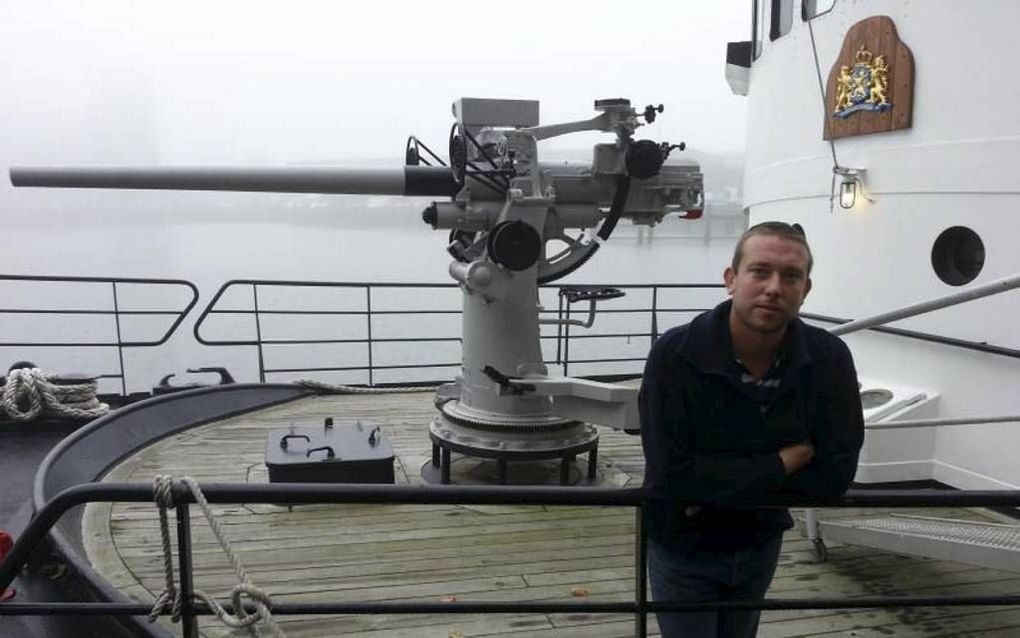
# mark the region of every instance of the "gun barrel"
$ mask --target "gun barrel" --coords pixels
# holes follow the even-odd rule
[[[309,167],[244,168],[168,167],[149,168],[127,167],[15,167],[10,169],[10,179],[14,186],[23,187],[194,190],[339,194],[362,194],[416,196],[453,196],[459,189],[449,169],[443,167],[405,166],[393,169],[381,169]]]

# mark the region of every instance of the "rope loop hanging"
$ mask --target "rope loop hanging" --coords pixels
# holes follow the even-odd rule
[[[200,508],[216,539],[227,556],[238,582],[230,592],[233,613],[229,612],[210,595],[202,591],[194,590],[191,600],[205,603],[226,626],[236,629],[246,629],[256,638],[263,636],[261,628],[274,638],[283,638],[284,634],[273,618],[271,611],[272,602],[269,594],[252,583],[239,558],[222,530],[222,526],[195,480],[188,476],[180,478],[180,483],[190,491]],[[149,622],[153,622],[162,614],[170,612],[172,622],[178,622],[181,616],[182,596],[174,581],[173,559],[167,510],[176,506],[173,495],[174,481],[170,475],[157,475],[153,483],[154,497],[159,513],[164,565],[165,587],[156,599],[148,617]],[[255,609],[255,613],[249,613],[245,604],[245,597]]]

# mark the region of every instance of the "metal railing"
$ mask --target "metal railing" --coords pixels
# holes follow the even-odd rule
[[[934,311],[1014,290],[1020,286],[1020,275],[1014,275],[938,297],[856,320],[850,320],[817,314],[801,313],[803,318],[813,321],[839,324],[828,330],[835,335],[844,335],[865,330],[980,352],[1020,360],[1020,350],[898,328],[894,328],[884,325],[891,322],[930,313]],[[923,419],[866,425],[865,429],[904,429],[1020,422],[1020,415],[994,415],[980,417]]]
[[[695,314],[708,310],[713,306],[684,306],[660,305],[661,293],[665,291],[688,290],[723,290],[725,285],[714,283],[691,283],[687,284],[623,284],[611,286],[625,292],[648,291],[651,296],[650,305],[631,308],[600,307],[596,313],[603,316],[634,315],[639,316],[639,322],[648,327],[639,331],[594,332],[586,329],[580,334],[571,334],[571,324],[566,323],[559,325],[555,336],[543,337],[556,340],[556,359],[545,363],[554,363],[562,366],[564,375],[568,375],[570,364],[640,363],[642,368],[647,356],[646,351],[635,357],[570,359],[570,341],[581,341],[591,339],[619,339],[628,341],[635,338],[648,338],[649,348],[660,335],[659,320],[660,313],[684,313]],[[559,294],[558,299],[557,318],[571,320],[572,305],[567,303],[565,295]],[[565,287],[549,285],[540,288],[549,290],[559,290]]]
[[[914,331],[889,327],[884,325],[899,320],[919,316],[938,310],[970,302],[979,299],[1004,293],[1020,288],[1020,275],[1013,275],[937,297],[860,319],[850,320],[822,315],[802,313],[802,317],[810,320],[840,324],[828,330],[837,335],[845,335],[867,329],[892,335],[921,340],[1013,358],[1020,358],[1020,350],[990,345],[986,343],[969,341]]]
[[[821,315],[802,313],[802,317],[810,320],[840,324],[829,329],[832,334],[841,336],[864,330],[869,330],[905,338],[914,339],[1016,359],[1020,358],[1020,351],[1007,348],[886,326],[884,324],[929,313],[937,310],[1004,293],[1020,287],[1020,275],[1014,275],[951,293],[853,321]],[[993,415],[978,417],[929,419],[923,419],[890,423],[875,423],[865,425],[865,430],[881,430],[983,425],[1020,421],[1017,415]],[[817,545],[825,546],[821,536],[817,512],[811,507],[805,511],[806,537]]]
[[[264,383],[268,374],[283,373],[367,371],[369,385],[374,385],[376,371],[390,369],[423,368],[437,368],[459,366],[459,362],[435,362],[418,365],[380,365],[373,360],[374,345],[381,343],[428,343],[461,342],[461,337],[443,336],[425,336],[382,338],[373,335],[375,319],[381,316],[396,315],[415,315],[421,317],[443,315],[459,315],[461,310],[446,308],[416,309],[385,309],[373,308],[372,290],[385,289],[447,289],[456,288],[455,284],[286,281],[259,280],[231,280],[221,286],[199,316],[194,328],[196,341],[209,346],[251,346],[256,348],[259,380]],[[323,345],[327,344],[364,344],[367,348],[365,365],[326,365],[310,367],[268,367],[266,361],[266,346]],[[349,317],[360,317],[364,319],[365,336],[330,338],[268,338],[263,335],[265,318],[274,316]],[[356,309],[338,310],[282,308],[266,308],[260,302],[260,289],[298,288],[350,290],[363,298],[363,307]],[[202,331],[208,318],[215,316],[250,316],[254,322],[254,338],[236,338],[216,339],[203,336]],[[226,293],[239,287],[251,287],[251,308],[217,308]]]
[[[417,308],[391,306],[381,307],[376,298],[390,290],[451,291],[458,287],[453,283],[322,282],[296,280],[284,281],[246,279],[228,281],[220,287],[202,312],[194,328],[196,340],[204,345],[254,347],[256,356],[259,380],[265,382],[269,375],[322,372],[364,372],[369,385],[376,385],[379,371],[398,370],[457,369],[461,361],[434,360],[421,363],[379,364],[376,349],[378,344],[461,343],[461,337],[452,334],[379,337],[378,320],[383,317],[401,315],[414,319],[446,315],[459,317],[461,313],[459,298],[443,307]],[[555,354],[544,363],[562,366],[562,374],[569,375],[571,366],[610,364],[620,368],[644,362],[646,351],[629,356],[577,357],[578,345],[587,340],[614,339],[620,342],[647,338],[649,345],[658,337],[660,317],[666,313],[696,313],[709,309],[713,304],[661,304],[663,294],[669,291],[695,289],[722,290],[722,283],[690,284],[622,284],[612,286],[627,292],[646,292],[651,298],[642,305],[619,308],[612,302],[598,306],[597,315],[603,318],[624,315],[634,316],[633,327],[613,331],[579,330],[567,322],[581,313],[561,295],[541,314],[566,321],[558,325],[547,326],[540,337],[543,342],[555,344]],[[362,321],[360,334],[327,339],[298,336],[270,338],[265,335],[265,321],[272,316],[357,317]],[[327,344],[359,344],[365,347],[360,362],[343,366],[326,360],[322,365],[300,366],[272,365],[267,350],[275,346],[323,345]],[[842,324],[837,330],[862,329],[1020,359],[1019,350],[880,325],[872,319],[854,321],[802,312],[804,318],[813,321]],[[359,299],[359,308],[336,310],[266,306],[265,291],[302,288],[319,291],[343,289]],[[1012,289],[1020,284],[1020,278],[1008,278],[916,305],[921,311],[904,314],[900,311],[878,315],[890,321]],[[242,337],[211,338],[205,332],[212,316],[250,317],[254,336]],[[247,307],[224,307],[226,294],[240,288],[250,289]],[[560,286],[550,285],[539,288],[544,293],[560,290]],[[629,374],[639,373],[641,368],[635,367]]]
[[[88,340],[30,341],[8,340],[0,341],[0,348],[84,348],[93,349],[112,348],[116,350],[118,365],[117,372],[97,375],[99,379],[119,379],[122,395],[127,395],[124,361],[124,350],[128,348],[153,347],[165,343],[173,334],[197,302],[199,293],[195,285],[188,281],[175,279],[58,276],[7,275],[0,274],[0,282],[27,282],[49,284],[106,284],[110,293],[108,307],[92,308],[59,307],[53,308],[23,307],[0,307],[0,315],[11,317],[23,316],[33,318],[52,316],[82,317],[89,316],[112,317],[115,339]],[[190,298],[184,306],[173,309],[124,309],[120,298],[125,286],[182,287],[190,292]],[[122,320],[134,317],[171,317],[170,325],[158,337],[147,339],[124,339]]]
[[[395,289],[450,291],[458,289],[455,283],[314,282],[310,281],[245,280],[230,280],[221,286],[200,314],[194,329],[195,338],[202,344],[213,346],[242,346],[255,348],[260,382],[265,382],[268,375],[288,373],[333,372],[365,372],[369,385],[375,385],[378,372],[383,370],[460,368],[461,361],[432,361],[416,364],[388,365],[377,363],[374,346],[378,344],[461,343],[461,337],[427,335],[379,337],[378,321],[380,317],[402,315],[410,317],[461,316],[459,296],[455,305],[431,308],[381,307],[376,301],[381,292]],[[623,284],[612,286],[626,292],[647,291],[651,301],[646,305],[623,308],[599,307],[598,316],[632,315],[638,318],[636,329],[607,332],[585,330],[580,334],[568,324],[550,325],[540,339],[555,342],[555,356],[544,363],[562,366],[564,374],[569,374],[570,365],[644,363],[647,350],[643,350],[636,356],[571,358],[571,342],[593,339],[613,339],[628,342],[633,339],[648,339],[649,346],[659,335],[659,316],[664,313],[698,313],[712,307],[703,305],[691,306],[663,305],[660,300],[664,291],[696,289],[721,290],[723,284]],[[363,321],[360,334],[331,338],[312,338],[302,337],[270,338],[265,336],[265,319],[272,316],[341,317],[356,317]],[[366,347],[362,362],[352,365],[276,366],[267,361],[267,346],[323,345],[327,344],[360,344]],[[266,289],[300,289],[351,291],[350,301],[358,297],[358,307],[332,310],[265,306]],[[205,332],[210,329],[206,322],[215,316],[251,317],[253,324],[253,337],[210,338]],[[557,308],[541,310],[542,315],[568,320],[577,313],[562,295],[557,295]],[[238,289],[250,289],[248,307],[227,307],[226,295]],[[561,286],[541,286],[540,291],[559,291]]]
[[[916,340],[986,353],[1011,358],[1020,359],[1020,350],[950,337],[906,329],[880,325],[874,325],[866,328],[862,328],[873,332]],[[800,312],[801,318],[811,321],[844,325],[849,325],[853,320],[825,315]]]
[[[461,314],[459,303],[439,308],[380,308],[372,294],[397,289],[424,291],[457,289],[454,283],[402,283],[283,281],[245,279],[228,281],[220,287],[203,310],[193,330],[198,343],[214,346],[242,346],[255,348],[259,380],[265,382],[268,374],[364,371],[369,385],[376,385],[378,371],[409,369],[457,369],[460,361],[438,361],[393,365],[379,364],[375,351],[378,344],[461,343],[460,336],[427,335],[380,337],[377,322],[382,317],[401,315],[411,318]],[[44,316],[111,316],[115,338],[106,340],[0,341],[0,348],[114,348],[117,354],[117,372],[99,375],[99,378],[119,380],[122,394],[128,394],[124,365],[124,349],[157,346],[167,342],[197,302],[198,290],[190,281],[171,279],[0,275],[0,281],[76,284],[108,284],[110,294],[107,308],[76,308],[0,307],[0,315],[33,318]],[[543,329],[542,341],[555,343],[555,354],[545,363],[562,366],[563,375],[569,374],[571,366],[614,365],[619,369],[644,362],[645,350],[630,356],[579,357],[576,353],[583,341],[614,339],[618,342],[647,338],[649,345],[658,337],[660,317],[666,313],[696,313],[708,309],[709,305],[660,303],[664,293],[682,289],[722,289],[722,284],[624,284],[613,286],[627,292],[645,292],[651,297],[645,304],[620,308],[611,302],[598,307],[599,317],[634,316],[633,328],[612,331],[580,330],[566,322]],[[266,318],[274,316],[362,317],[364,334],[331,339],[313,338],[268,338],[264,335]],[[363,362],[356,365],[267,366],[268,346],[332,344],[364,344]],[[361,298],[361,308],[344,310],[314,310],[280,307],[267,308],[259,291],[287,288],[346,289]],[[124,286],[183,286],[191,293],[186,305],[173,309],[123,309],[120,292]],[[1020,359],[1020,350],[880,325],[873,320],[857,320],[852,327]],[[1013,289],[1020,281],[1014,276],[917,305],[922,311],[910,313],[882,313],[889,321]],[[216,339],[202,335],[208,319],[215,315],[251,317],[254,329],[254,338],[233,337]],[[158,337],[142,340],[124,339],[122,322],[133,317],[171,317],[170,325]],[[562,294],[557,296],[554,309],[543,310],[542,315],[568,321],[579,312]],[[223,298],[230,290],[250,288],[250,306],[240,308],[224,308]],[[850,325],[850,320],[803,312],[805,320]],[[641,372],[636,365],[628,374],[604,375],[622,377]],[[559,285],[542,286],[543,292],[560,290]]]
[[[641,523],[645,495],[641,489],[542,487],[508,488],[467,486],[420,487],[376,485],[298,484],[208,484],[201,489],[211,504],[243,504],[270,503],[291,505],[353,503],[590,506],[633,507],[636,513],[634,601],[630,602],[481,602],[459,601],[435,603],[386,602],[360,603],[309,602],[272,604],[273,615],[468,613],[623,613],[635,615],[635,636],[647,636],[647,614],[666,611],[698,611],[732,609],[836,609],[933,606],[1020,605],[1020,595],[955,596],[949,595],[914,597],[894,596],[776,599],[757,601],[696,602],[648,601],[646,583],[646,538]],[[58,519],[72,507],[92,502],[152,502],[155,497],[153,486],[138,484],[92,483],[71,487],[56,495],[36,514],[0,566],[0,591],[9,586]],[[836,499],[773,496],[761,502],[745,503],[741,507],[955,507],[1020,505],[1020,491],[979,491],[933,492],[901,490],[853,490]],[[206,604],[192,601],[193,582],[190,504],[196,502],[188,487],[176,482],[173,489],[178,531],[177,541],[183,637],[198,636],[197,617],[214,613]],[[145,616],[151,611],[151,604],[124,602],[10,602],[0,603],[0,616],[59,616],[64,615]]]

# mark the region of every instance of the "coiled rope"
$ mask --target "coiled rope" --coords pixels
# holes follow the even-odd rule
[[[52,382],[58,376],[45,374],[40,368],[19,368],[9,371],[3,390],[1,404],[4,412],[11,418],[18,421],[30,421],[43,415],[82,419],[92,419],[107,413],[110,407],[96,399],[97,381],[70,385],[57,384]]]
[[[228,613],[211,595],[196,589],[191,597],[205,603],[226,626],[236,629],[245,628],[256,638],[263,636],[260,625],[274,638],[283,638],[284,634],[272,617],[270,596],[252,583],[239,559],[222,530],[220,523],[213,513],[198,484],[192,477],[181,477],[180,482],[190,490],[203,513],[216,539],[227,556],[235,574],[239,581],[230,592],[234,613]],[[181,616],[182,596],[174,581],[173,561],[167,512],[169,508],[176,507],[173,496],[173,478],[168,475],[157,475],[153,482],[155,498],[159,510],[160,528],[164,561],[165,588],[156,599],[148,617],[149,622],[154,622],[161,614],[170,612],[172,622],[178,622]],[[245,608],[242,596],[246,596],[255,606],[255,614],[249,614]]]
[[[370,387],[354,386],[338,384],[331,384],[308,379],[296,380],[295,384],[310,388],[324,394],[389,394],[398,393],[431,392],[435,391],[439,386],[406,386],[384,387]]]

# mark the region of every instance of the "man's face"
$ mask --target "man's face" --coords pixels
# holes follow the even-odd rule
[[[795,318],[811,286],[811,281],[808,275],[808,252],[800,243],[774,235],[753,235],[745,241],[739,266],[736,272],[729,266],[724,273],[725,284],[733,300],[733,312],[737,320],[754,333],[773,334],[783,331],[788,323]]]

